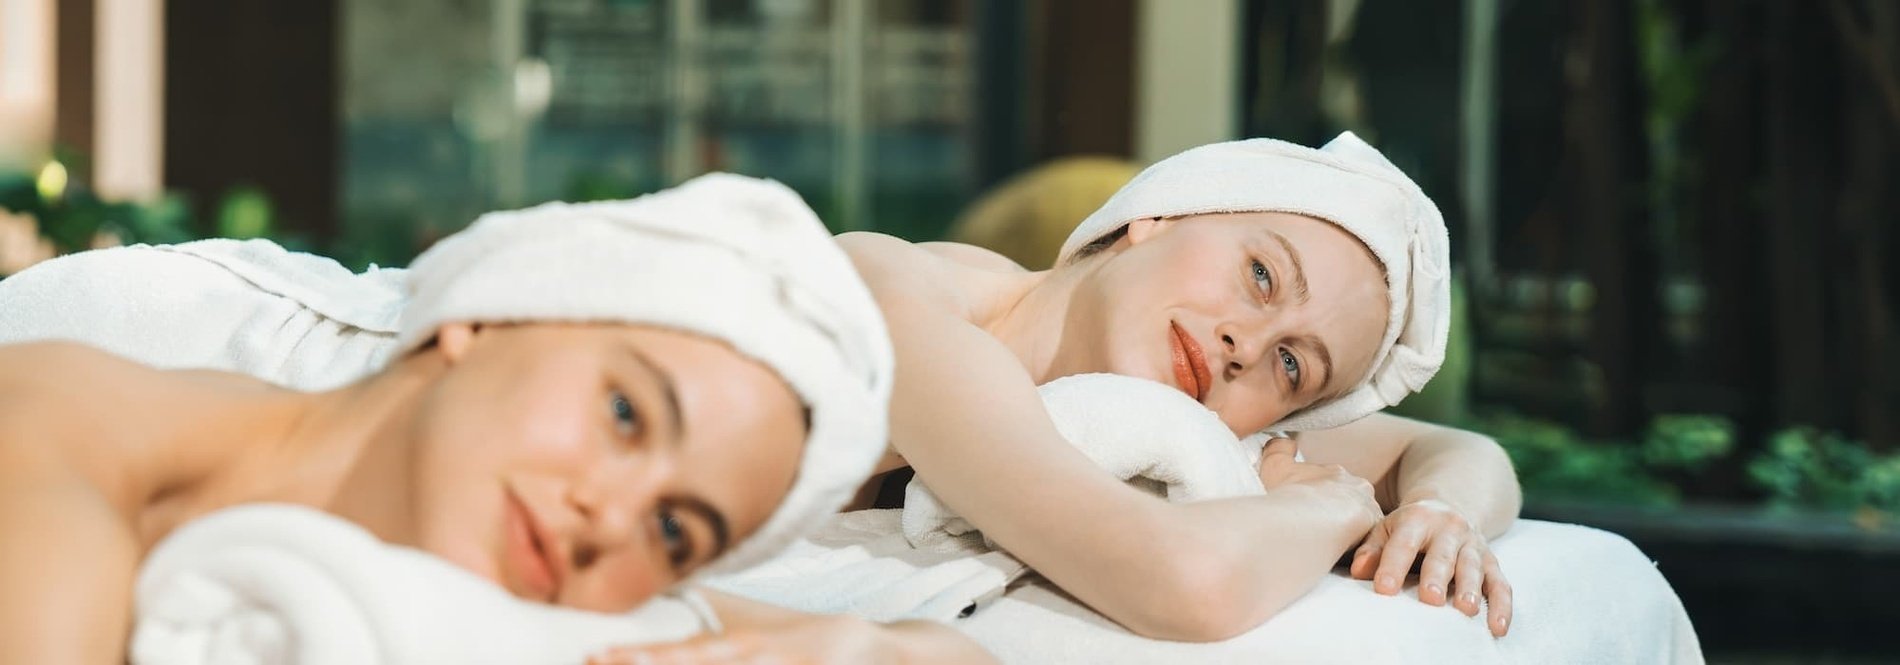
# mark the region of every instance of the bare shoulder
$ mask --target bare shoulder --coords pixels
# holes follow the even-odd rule
[[[961,294],[957,287],[959,266],[916,244],[893,236],[869,232],[853,232],[839,235],[836,240],[850,258],[870,289],[889,314],[894,305],[949,308],[957,305]]]
[[[921,243],[918,247],[945,259],[976,269],[1008,273],[1024,273],[1029,271],[1011,259],[991,249],[969,244],[945,241]]]

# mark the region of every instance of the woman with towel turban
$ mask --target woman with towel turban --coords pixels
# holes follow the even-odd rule
[[[0,662],[123,662],[134,570],[156,542],[194,517],[237,503],[276,502],[314,506],[361,525],[385,541],[424,550],[493,581],[523,599],[606,612],[626,611],[696,571],[740,568],[769,556],[844,504],[883,450],[893,361],[879,313],[846,258],[796,195],[777,183],[716,174],[634,201],[547,207],[488,215],[420,257],[410,273],[395,354],[374,375],[332,390],[302,393],[223,371],[153,369],[79,344],[48,342],[0,346],[0,590]],[[928,649],[955,662],[986,658],[966,639],[943,626],[853,624],[827,623],[865,649]]]
[[[899,362],[892,409],[892,447],[880,472],[909,465],[947,507],[1078,599],[1138,634],[1199,642],[1233,636],[1259,624],[1308,590],[1355,544],[1350,573],[1394,595],[1420,557],[1419,598],[1476,616],[1487,603],[1490,632],[1503,636],[1510,623],[1511,592],[1486,544],[1514,521],[1521,498],[1507,456],[1488,438],[1376,413],[1423,387],[1443,360],[1449,314],[1446,226],[1433,203],[1378,151],[1347,132],[1319,150],[1262,138],[1197,147],[1148,167],[1073,231],[1053,270],[1032,273],[988,250],[948,243],[913,244],[876,233],[840,236],[884,310]],[[1176,386],[1214,411],[1240,436],[1297,431],[1300,462],[1291,439],[1273,439],[1258,470],[1269,493],[1255,498],[1171,505],[1118,482],[1062,441],[1037,397],[1036,385],[1088,371],[1133,375]]]

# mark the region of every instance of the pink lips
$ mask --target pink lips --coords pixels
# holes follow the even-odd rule
[[[554,562],[554,554],[545,538],[540,532],[532,514],[514,492],[507,493],[506,545],[508,564],[532,597],[552,602],[555,598],[559,582],[559,574]]]
[[[1204,354],[1199,344],[1178,324],[1170,322],[1173,341],[1171,345],[1173,369],[1178,386],[1190,396],[1199,401],[1204,400],[1211,385],[1211,374],[1207,366]]]

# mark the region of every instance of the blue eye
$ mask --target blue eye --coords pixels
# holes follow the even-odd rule
[[[1298,388],[1301,382],[1301,369],[1298,359],[1289,352],[1283,349],[1280,353],[1283,369],[1296,389]]]
[[[1272,277],[1270,271],[1258,260],[1251,261],[1251,277],[1260,287],[1263,293],[1270,293],[1272,288]]]
[[[691,552],[686,540],[683,526],[670,508],[663,507],[657,512],[658,529],[669,560],[676,569],[684,566],[691,558]]]
[[[610,395],[610,414],[612,418],[617,432],[621,437],[631,439],[640,432],[640,424],[638,416],[632,404],[624,395],[617,391],[612,391]]]

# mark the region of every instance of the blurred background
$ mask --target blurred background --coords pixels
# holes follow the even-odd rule
[[[1045,267],[1068,230],[1145,164],[1199,143],[1264,135],[1317,146],[1341,130],[1360,132],[1418,180],[1452,226],[1460,309],[1449,366],[1404,413],[1486,432],[1509,447],[1528,491],[1527,515],[1611,528],[1641,545],[1678,589],[1714,662],[1900,662],[1900,471],[1900,2],[1884,0],[861,0],[0,0],[0,277],[57,254],[116,244],[262,236],[356,266],[399,264],[484,211],[550,201],[631,197],[713,169],[777,178],[799,190],[835,230],[877,230],[916,240],[953,238],[992,246],[1032,267]]]

